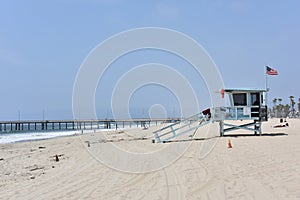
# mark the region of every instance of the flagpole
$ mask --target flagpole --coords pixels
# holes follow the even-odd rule
[[[267,68],[267,64],[265,67],[265,88],[266,92],[265,103],[267,107],[268,105],[268,89],[269,91],[268,86],[268,79]]]

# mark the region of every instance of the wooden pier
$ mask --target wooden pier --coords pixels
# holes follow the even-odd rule
[[[14,132],[35,131],[58,131],[63,130],[61,131],[72,130],[81,130],[104,129],[115,129],[129,127],[129,128],[134,127],[141,127],[161,124],[162,123],[166,123],[177,122],[181,120],[180,118],[169,118],[165,119],[127,119],[115,120],[111,119],[97,120],[41,120],[19,121],[0,121],[0,133]]]

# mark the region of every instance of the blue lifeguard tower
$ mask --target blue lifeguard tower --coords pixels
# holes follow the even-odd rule
[[[153,132],[157,142],[166,142],[171,140],[176,137],[189,133],[192,139],[196,132],[198,128],[207,124],[210,123],[216,122],[220,124],[220,137],[224,136],[228,132],[241,129],[253,132],[257,134],[261,135],[262,131],[262,122],[266,121],[268,120],[266,100],[266,89],[233,88],[231,89],[222,89],[220,93],[223,99],[226,95],[229,105],[224,107],[213,107],[205,110],[197,114],[183,120],[179,122],[174,123]],[[233,121],[242,121],[246,123],[236,123]]]

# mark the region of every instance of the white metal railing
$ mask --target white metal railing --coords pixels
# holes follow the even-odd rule
[[[172,124],[155,131],[153,133],[157,142],[161,142],[168,141],[174,138],[182,135],[194,131],[201,126],[202,126],[210,122],[210,116],[208,115],[204,115],[203,113],[199,113],[197,114],[192,116],[181,121]]]
[[[212,117],[214,121],[227,120],[258,120],[259,118],[259,106],[236,106],[234,107],[218,107],[212,108]]]

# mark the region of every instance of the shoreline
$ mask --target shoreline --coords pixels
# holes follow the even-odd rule
[[[89,134],[97,132],[110,132],[126,130],[130,129],[134,129],[137,127],[132,128],[126,127],[125,128],[111,129],[101,129],[103,128],[97,129],[75,130],[62,130],[64,131],[58,130],[54,130],[36,131],[16,132],[10,132],[0,133],[0,145],[2,144],[6,144],[13,143],[40,140],[45,140],[54,138],[65,137],[73,136],[83,134]],[[19,140],[15,141],[1,142],[2,137],[5,136],[9,137],[10,136],[16,136],[14,135],[27,136],[32,137],[32,139],[24,139],[20,138]],[[62,134],[54,135],[48,135],[54,133],[60,133]],[[45,138],[39,138],[37,137],[41,135],[45,136]],[[73,133],[71,134],[65,134],[67,133]]]

